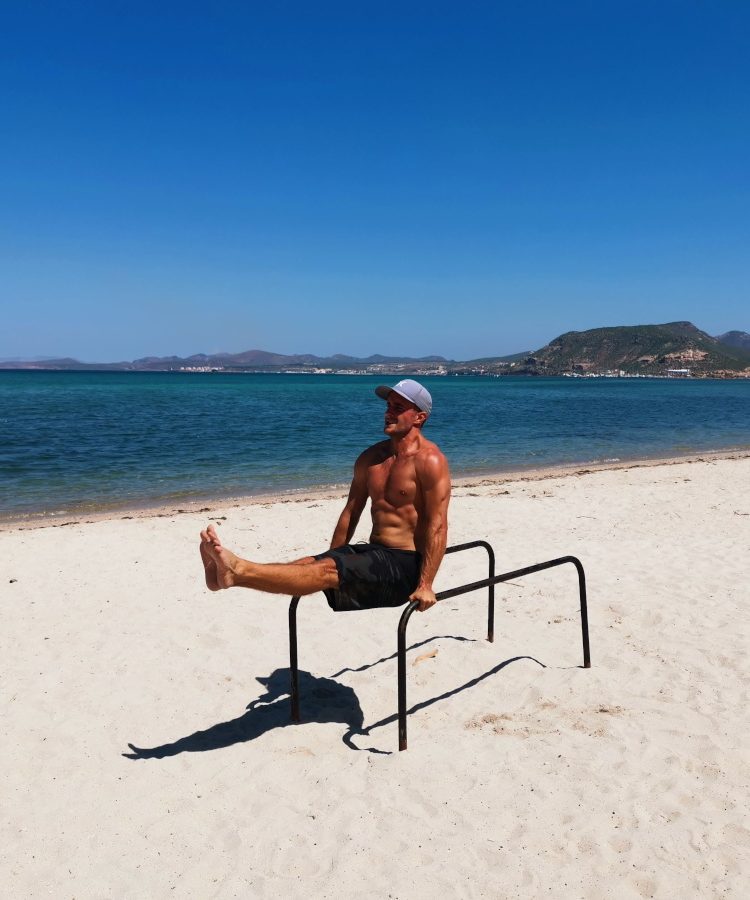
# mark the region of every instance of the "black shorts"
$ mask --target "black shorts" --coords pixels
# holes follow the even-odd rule
[[[331,558],[336,563],[339,579],[339,588],[324,590],[330,607],[336,611],[357,610],[399,606],[405,603],[418,584],[421,570],[421,554],[415,551],[392,549],[379,544],[360,543],[344,545],[317,555],[315,559]]]

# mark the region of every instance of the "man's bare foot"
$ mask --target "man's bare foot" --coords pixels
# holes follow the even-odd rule
[[[219,591],[220,587],[218,582],[216,565],[208,550],[208,543],[202,539],[200,545],[200,553],[204,568],[205,579],[207,588],[212,591]]]
[[[213,567],[213,571],[209,575],[209,566],[206,564],[206,583],[210,590],[219,590],[234,586],[239,558],[233,553],[222,546],[213,525],[209,525],[207,529],[201,532],[201,557],[209,560]]]

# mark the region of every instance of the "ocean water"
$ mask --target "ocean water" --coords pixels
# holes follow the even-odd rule
[[[59,514],[281,492],[349,482],[355,456],[366,446],[382,438],[384,404],[372,392],[384,379],[367,376],[244,375],[153,373],[0,372],[0,517],[9,519],[42,513]],[[422,379],[433,394],[434,410],[425,433],[447,453],[454,476],[477,475],[535,467],[666,456],[750,446],[750,381],[434,377]]]

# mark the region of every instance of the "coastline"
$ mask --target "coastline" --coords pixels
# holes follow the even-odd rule
[[[4,395],[6,422],[11,423],[3,466],[5,492],[0,507],[0,526],[53,523],[131,514],[141,515],[346,491],[355,454],[381,433],[381,411],[371,390],[358,379],[248,378],[247,383],[209,378],[188,385],[183,378],[97,379],[93,375],[82,384],[42,383],[36,391],[7,389]],[[717,452],[750,450],[747,416],[747,385],[669,380],[633,385],[617,379],[521,379],[510,384],[497,379],[445,378],[432,390],[443,393],[431,434],[447,455],[456,479],[500,479],[551,469],[571,469]],[[329,402],[368,426],[362,444],[345,428],[320,438],[321,412]],[[293,426],[276,433],[269,410],[294,406],[301,391],[311,402],[303,405]],[[230,434],[224,434],[222,422],[238,404],[246,411]],[[472,422],[470,439],[462,432],[462,419]]]
[[[266,506],[270,504],[304,503],[346,498],[349,484],[331,484],[294,489],[284,492],[218,497],[168,503],[156,501],[153,505],[92,507],[72,511],[31,513],[12,517],[0,515],[0,532],[55,527],[104,521],[167,517],[208,513],[248,506]],[[534,481],[635,468],[668,466],[684,463],[712,462],[727,459],[750,459],[750,447],[730,449],[665,457],[640,457],[628,459],[495,471],[491,473],[458,476],[452,479],[454,490],[483,486],[497,486],[509,483]]]

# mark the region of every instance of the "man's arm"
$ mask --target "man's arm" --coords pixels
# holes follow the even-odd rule
[[[433,581],[444,556],[447,540],[447,514],[451,489],[450,474],[446,458],[439,451],[429,454],[419,472],[419,479],[423,497],[426,526],[424,532],[424,543],[419,584],[409,599],[419,601],[419,611],[425,611],[435,604],[436,600],[433,588]]]
[[[331,549],[349,543],[353,535],[368,497],[367,487],[368,451],[364,451],[358,458],[355,464],[353,477],[347,501],[334,530],[331,542]]]

